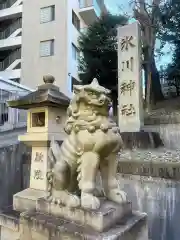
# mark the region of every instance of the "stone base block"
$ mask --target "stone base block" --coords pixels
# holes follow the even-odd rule
[[[11,240],[15,240],[20,239],[19,217],[19,213],[14,211],[11,209],[7,209],[5,210],[1,210],[0,217],[0,239],[3,240],[9,239]]]
[[[148,234],[147,225],[146,221],[147,217],[145,213],[133,212],[131,216],[124,218],[122,222],[116,224],[110,229],[101,233],[89,227],[82,225],[75,224],[74,222],[54,217],[54,216],[42,214],[37,212],[26,212],[21,215],[21,229],[22,233],[20,239],[21,240],[33,239],[36,240],[57,240],[61,239],[78,240],[82,239],[91,240],[123,240],[148,240]]]
[[[2,211],[0,214],[0,223],[1,229],[2,227],[7,228],[13,231],[14,232],[19,232],[19,215],[20,215],[19,213],[12,210],[8,211]]]
[[[100,209],[96,210],[90,210],[79,208],[70,208],[62,205],[58,205],[53,203],[50,203],[44,199],[39,199],[37,202],[36,211],[41,212],[65,219],[73,221],[77,223],[77,224],[89,226],[97,231],[102,232],[110,228],[115,224],[121,219],[126,216],[132,214],[131,205],[132,204],[128,202],[123,204],[117,204],[111,201],[108,201],[102,198],[101,201],[101,205]]]
[[[29,188],[24,190],[20,192],[19,192],[13,196],[13,208],[14,210],[22,212],[27,211],[31,211],[36,209],[36,203],[38,199],[42,198],[47,196],[47,193],[44,191]]]

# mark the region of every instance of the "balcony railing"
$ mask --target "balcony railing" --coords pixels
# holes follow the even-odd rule
[[[12,128],[12,126],[16,128],[17,127],[21,127],[26,126],[27,117],[27,113],[25,110],[13,109],[8,107],[7,102],[9,100],[14,100],[20,97],[21,96],[28,94],[28,91],[23,90],[15,91],[11,91],[11,92],[0,89],[0,131],[5,130],[3,131],[10,129],[8,128]]]
[[[97,16],[100,16],[101,14],[101,10],[97,1],[98,0],[80,0],[80,8],[84,8],[91,7],[93,6],[95,10]]]
[[[7,27],[4,31],[0,32],[0,40],[8,38],[10,35],[18,29],[22,27],[22,18],[17,19],[14,23],[13,23]]]
[[[1,3],[0,4],[0,10],[8,8],[9,8],[18,0],[6,0],[5,2]]]
[[[7,68],[17,59],[21,59],[21,48],[18,49],[14,51],[6,58],[1,62],[0,63],[0,71],[3,71]]]

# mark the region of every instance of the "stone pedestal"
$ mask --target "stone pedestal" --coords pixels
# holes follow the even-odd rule
[[[22,213],[20,219],[20,240],[28,240],[26,239],[40,240],[73,239],[71,240],[82,239],[87,239],[91,240],[102,239],[139,240],[148,240],[148,233],[146,220],[148,219],[146,213],[134,212],[133,213],[130,202],[125,203],[120,205],[102,198],[101,201],[101,207],[97,210],[89,210],[81,208],[70,208],[65,206],[52,203],[50,203],[36,190],[28,189],[23,191],[21,195],[14,196],[14,209],[18,210]],[[26,190],[26,194],[24,194]]]
[[[113,227],[116,223],[118,221],[124,217],[128,216],[132,214],[131,205],[131,203],[127,203],[120,205],[110,201],[107,201],[103,199],[101,199],[101,207],[97,210],[89,210],[81,208],[76,208],[76,209],[56,204],[53,204],[48,202],[44,199],[40,199],[37,201],[36,210],[37,212],[41,212],[68,220],[74,222],[75,222],[80,225],[87,226],[93,228],[95,231],[102,232]]]
[[[24,191],[19,192],[13,196],[13,209],[20,212],[29,211],[34,211],[36,208],[36,202],[40,199],[47,196],[47,192],[40,190],[28,188],[29,189],[22,190]]]
[[[146,214],[137,212],[133,212],[133,213],[117,220],[111,228],[107,228],[104,232],[100,232],[89,226],[85,225],[78,224],[75,222],[67,220],[50,215],[46,215],[39,212],[26,212],[21,215],[21,229],[20,240],[25,240],[29,239],[38,240],[57,240],[61,239],[76,240],[84,239],[89,240],[99,240],[103,239],[114,240],[148,240],[148,234],[146,222]],[[113,218],[112,216],[109,216],[108,222],[110,223]],[[105,216],[102,218],[106,218]],[[99,224],[97,221],[97,225]]]
[[[68,239],[74,240],[83,239],[92,240],[109,239],[113,240],[117,239],[122,240],[148,240],[147,220],[147,216],[145,213],[133,212],[131,208],[131,204],[128,202],[121,205],[101,198],[101,207],[97,210],[90,210],[79,208],[69,208],[65,206],[51,203],[42,198],[36,202],[36,209],[22,213],[20,219],[20,240],[25,240],[29,239],[38,240],[49,240]]]

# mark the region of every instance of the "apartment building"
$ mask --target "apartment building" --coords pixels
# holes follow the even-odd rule
[[[64,93],[70,96],[72,91],[72,84],[78,81],[78,70],[77,66],[78,62],[77,60],[79,55],[78,46],[78,41],[77,41],[81,31],[85,29],[88,25],[93,23],[106,9],[104,4],[104,0],[23,0],[23,17],[22,24],[23,28],[22,33],[22,61],[21,65],[22,69],[21,79],[21,83],[31,88],[35,89],[37,85],[41,84],[42,82],[43,75],[50,74],[54,76],[56,80],[56,83]]]
[[[4,79],[7,79],[19,82],[20,78],[21,70],[21,54],[22,32],[22,0],[1,0],[0,3],[0,77]]]
[[[24,113],[14,109],[9,109],[6,104],[7,100],[21,96],[34,89],[42,82],[43,75],[48,74],[52,74],[56,79],[56,83],[64,93],[70,96],[72,92],[72,87],[73,83],[77,83],[78,79],[77,59],[79,55],[77,40],[81,32],[85,30],[88,25],[92,23],[100,17],[101,13],[106,11],[105,5],[103,0],[0,0],[0,131],[5,131],[24,124]]]
[[[37,85],[41,84],[43,75],[48,74],[52,74],[56,79],[56,83],[64,93],[71,95],[72,83],[79,81],[78,80],[77,58],[79,54],[77,41],[80,34],[88,25],[93,23],[101,14],[101,13],[106,11],[104,0],[30,0],[0,0],[0,77],[3,79],[13,80],[29,87],[35,89]]]

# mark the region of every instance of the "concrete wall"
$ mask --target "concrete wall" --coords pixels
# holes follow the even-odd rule
[[[29,185],[29,177],[30,157],[31,149],[27,148],[24,144],[20,143],[12,146],[11,146],[0,148],[0,188],[1,192],[0,197],[0,209],[6,208],[8,206],[12,205],[13,195],[14,194],[28,187]]]
[[[122,177],[118,175],[119,181],[121,188],[126,191],[128,195],[128,199],[132,202],[133,209],[145,212],[148,214],[149,239],[156,240],[179,240],[180,232],[179,223],[180,201],[180,182],[166,180],[155,178],[151,178],[136,176],[130,176],[126,175]]]

